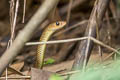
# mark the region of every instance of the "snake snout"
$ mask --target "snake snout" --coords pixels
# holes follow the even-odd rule
[[[66,21],[61,21],[60,24],[63,28],[66,24]]]

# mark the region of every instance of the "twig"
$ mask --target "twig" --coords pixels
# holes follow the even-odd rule
[[[7,80],[8,76],[8,71],[6,67],[5,74],[6,80]]]
[[[104,58],[104,62],[105,61],[109,58],[114,54],[115,54],[115,52],[112,52],[112,53],[108,55],[108,56]],[[117,55],[118,53],[120,56],[120,52],[118,50],[120,49],[116,50],[118,51]]]
[[[9,11],[10,19],[11,29],[12,31],[13,22],[14,18],[14,14],[15,4],[14,0],[11,0],[10,3],[10,13]],[[12,32],[11,31],[11,33],[12,33]]]
[[[83,40],[88,38],[86,37],[82,37],[80,38],[76,38],[63,40],[57,40],[53,41],[41,42],[32,42],[26,43],[27,46],[32,45],[47,44],[52,44],[63,43],[70,42]]]
[[[119,52],[115,49],[111,47],[96,39],[92,37],[83,37],[79,38],[75,38],[71,39],[59,40],[52,41],[42,42],[30,42],[26,43],[26,46],[34,45],[47,44],[53,44],[64,43],[76,41],[84,40],[89,38],[89,39],[93,41],[97,44],[106,48],[114,52],[117,52],[119,55]]]
[[[96,21],[96,33],[98,41],[99,39],[99,35],[100,37],[99,33],[99,29],[100,23],[98,19],[98,13],[99,11],[97,5],[98,7],[98,0],[96,2],[96,8],[97,6],[96,13],[96,19],[95,17]],[[98,50],[100,58],[100,62],[102,62],[102,50],[100,45],[98,45]]]
[[[69,0],[69,5],[67,15],[66,22],[67,20],[67,25],[68,27],[69,23],[71,13],[71,9],[73,2],[73,0]]]
[[[80,70],[76,70],[77,71],[75,71],[66,72],[58,75],[63,76],[64,76],[77,73],[81,71]]]
[[[108,55],[108,56],[103,59],[103,61],[105,61],[114,54],[115,54],[113,51],[112,53]]]
[[[12,27],[12,31],[11,35],[10,44],[12,44],[15,34],[15,30],[17,17],[19,4],[19,0],[16,1],[15,14],[13,22],[13,25],[10,27]]]
[[[119,52],[115,49],[103,43],[96,39],[92,37],[90,37],[91,39],[92,40],[96,43],[110,50],[119,54]]]
[[[80,26],[81,25],[82,25],[88,22],[88,20],[84,20],[84,21],[79,22],[69,27],[64,30],[59,32],[52,36],[54,36],[54,37],[59,35],[72,29]]]
[[[24,4],[23,13],[23,18],[22,23],[24,23],[25,19],[25,14],[26,4],[26,0],[24,0]]]
[[[11,0],[10,7],[10,16],[11,30],[11,36],[9,41],[8,42],[7,49],[11,46],[14,39],[15,33],[16,22],[18,9],[19,4],[19,0],[16,1],[15,13],[14,10],[14,0]],[[8,75],[7,77],[8,74],[8,70],[7,72],[8,69],[6,67],[6,80],[7,80]],[[14,14],[15,14],[15,15],[14,16]]]
[[[17,77],[6,77],[8,78],[4,77],[0,77],[0,80],[3,79],[30,79],[32,77],[30,76],[21,76]]]

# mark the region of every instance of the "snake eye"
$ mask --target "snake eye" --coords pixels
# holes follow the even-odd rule
[[[56,22],[56,25],[59,26],[59,22]]]

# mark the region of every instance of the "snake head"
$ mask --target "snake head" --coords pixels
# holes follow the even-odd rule
[[[62,28],[66,25],[66,22],[64,21],[59,21],[55,22],[49,25],[49,30],[55,30],[55,31]]]

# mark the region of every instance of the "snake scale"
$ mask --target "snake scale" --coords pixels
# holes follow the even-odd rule
[[[62,28],[66,25],[66,22],[64,21],[58,21],[56,22],[55,22],[49,25],[48,26],[43,32],[40,38],[40,42],[44,42],[48,41],[51,35],[56,31]],[[42,69],[43,68],[44,58],[45,51],[46,47],[46,44],[40,44],[39,46],[38,44],[37,52],[36,57],[37,55],[36,60],[36,67]]]

